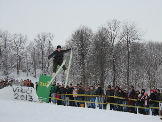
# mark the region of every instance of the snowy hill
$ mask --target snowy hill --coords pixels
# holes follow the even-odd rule
[[[7,88],[0,89],[0,122],[46,122],[44,121],[51,122],[100,122],[160,122],[160,121],[159,117],[155,117],[150,115],[146,116],[137,114],[139,115],[129,113],[112,111],[108,110],[100,110],[96,109],[80,108],[76,107],[58,106],[53,104],[45,103],[30,102],[26,101],[13,100],[11,97],[12,97],[11,92],[11,87],[7,87]]]
[[[131,113],[118,112],[107,110],[96,110],[83,108],[69,107],[59,106],[51,104],[43,103],[37,103],[18,101],[10,101],[0,100],[0,109],[1,107],[0,114],[0,121],[3,122],[37,122],[35,121],[42,122],[46,122],[44,121],[53,122],[101,122],[131,122],[160,122],[160,121],[159,117],[148,116],[131,114]]]

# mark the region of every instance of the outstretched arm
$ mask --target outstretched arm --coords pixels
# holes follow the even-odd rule
[[[48,56],[48,59],[52,58],[56,53],[56,51],[53,52],[53,53]]]
[[[71,50],[72,49],[69,49],[65,50],[60,50],[64,53],[65,53]]]

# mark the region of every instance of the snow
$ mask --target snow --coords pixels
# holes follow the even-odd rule
[[[12,87],[8,86],[9,87],[6,87],[2,89],[0,89],[0,100],[14,100],[13,91],[12,92]]]
[[[31,102],[27,101],[13,100],[12,95],[12,87],[5,87],[7,88],[0,89],[0,122],[46,122],[44,121],[51,122],[101,122],[150,122],[160,122],[160,120],[158,116],[144,115],[136,114],[121,112],[106,110],[92,109],[76,107],[64,106],[60,106],[49,103],[45,103]]]

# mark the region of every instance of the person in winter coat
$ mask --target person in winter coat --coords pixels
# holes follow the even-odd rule
[[[52,99],[51,97],[51,100],[52,102],[56,104],[56,98],[55,97],[57,90],[56,82],[53,82],[51,89],[51,92],[50,90],[51,93],[50,92]]]
[[[66,87],[65,89],[63,83],[60,89],[61,95],[62,93],[61,97],[62,101],[62,105],[66,106],[64,105],[66,105],[65,97],[66,91]]]
[[[85,93],[86,95],[90,95],[90,87],[89,85],[87,89],[85,89]],[[85,101],[90,101],[90,96],[85,96]],[[86,103],[88,108],[90,108],[90,103]]]
[[[120,99],[116,97],[119,97],[119,88],[120,87],[116,86],[114,94],[115,98],[114,99],[115,103],[118,104]],[[114,105],[115,110],[119,110],[119,105]]]
[[[128,98],[130,99],[134,99],[135,97],[136,91],[135,93],[134,86],[131,86],[131,90],[128,94]],[[132,113],[135,113],[135,109],[132,107],[128,107],[128,111]],[[134,107],[135,101],[131,100],[130,100],[128,100],[128,105],[133,105]]]
[[[85,91],[84,91],[82,86],[80,85],[78,90],[78,94],[80,95],[84,95],[85,93]],[[80,101],[84,101],[84,96],[79,96],[78,95],[78,100]],[[79,105],[80,107],[84,107],[85,105],[85,103],[83,102],[79,102]]]
[[[96,95],[99,95],[99,97],[97,97],[97,99],[98,103],[102,103],[103,100],[102,99],[103,91],[99,83],[98,86],[98,87],[96,91]],[[99,104],[99,109],[102,109],[102,104]]]
[[[160,90],[156,88],[157,89],[155,89],[156,101],[160,101]],[[155,114],[158,115],[159,115],[159,110],[157,109],[155,109]],[[159,102],[156,102],[155,106],[158,107],[159,107]]]
[[[112,104],[111,103],[114,103],[114,98],[111,96],[114,96],[114,91],[111,87],[110,85],[109,85],[106,91],[107,102],[110,103],[110,107],[110,110],[113,110],[114,109],[114,105]]]
[[[69,95],[69,106],[74,106],[74,100],[73,102],[74,98],[73,95]],[[73,89],[74,89],[71,83],[70,86],[68,89],[68,94],[72,94],[73,93]],[[71,102],[71,100],[72,100],[72,101]]]
[[[148,115],[149,115],[149,107],[148,109],[149,105],[149,97],[147,93],[145,91],[144,96],[144,107],[146,107],[145,109],[145,113],[143,114]]]
[[[123,99],[123,104],[126,105],[127,105],[128,95],[128,94],[127,90],[123,90],[123,94],[125,99]],[[123,111],[126,112],[127,112],[127,106],[123,106]]]
[[[135,103],[135,112],[137,115],[137,107],[136,106],[138,106],[138,95],[140,94],[139,90],[137,90],[135,96],[134,100],[135,99],[136,99]]]
[[[137,100],[138,106],[143,107],[144,107],[144,96],[141,95],[143,94],[139,94]],[[144,109],[142,108],[138,108],[138,112],[141,114],[144,114]]]
[[[146,89],[142,89],[141,92],[142,96],[144,96],[145,90]]]
[[[64,53],[65,53],[71,50],[72,49],[62,50],[61,51],[61,47],[59,44],[57,47],[57,50],[56,50],[51,54],[48,56],[48,60],[49,59],[53,57],[53,72],[55,73],[57,69],[58,64],[60,67],[63,62]],[[65,64],[63,67],[64,72],[66,69]]]
[[[57,101],[57,105],[61,105],[62,104],[62,100],[60,100],[61,98],[61,94],[60,96],[61,92],[61,85],[59,85],[56,92],[55,96]]]
[[[93,96],[90,96],[90,102],[93,102],[91,103],[90,103],[90,107],[95,109],[96,107],[95,103],[96,97],[92,95],[95,95],[94,87],[92,86],[91,85],[89,94]]]
[[[149,97],[150,106],[152,107],[156,107],[156,102],[153,100],[156,100],[156,96],[154,92],[156,91],[152,90],[150,91],[151,93]],[[152,115],[156,115],[156,110],[155,109],[151,109],[152,113]]]
[[[66,106],[69,106],[69,95],[65,95],[66,102]],[[66,94],[69,94],[69,86],[67,85],[65,89],[66,89]]]
[[[119,91],[119,97],[124,98],[124,93],[120,88]],[[123,101],[123,99],[119,99],[118,102],[118,104],[123,104],[124,99]],[[119,105],[119,111],[123,111],[123,106]]]
[[[78,95],[77,97],[78,91],[78,89],[76,85],[73,90],[73,96],[74,100],[78,100]],[[78,107],[78,103],[79,102],[75,101],[75,107]]]

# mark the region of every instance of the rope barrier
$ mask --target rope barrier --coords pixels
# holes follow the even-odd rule
[[[135,108],[148,109],[159,109],[159,107],[144,107],[140,106],[128,105],[124,104],[112,103],[108,102],[104,103],[96,102],[85,101],[77,100],[72,100],[68,99],[68,100],[57,98],[52,97],[48,97],[48,98],[44,98],[43,99],[49,99],[49,98],[54,99],[64,101],[70,101],[75,102],[86,103],[90,103],[103,104],[110,104],[118,106],[128,107]],[[59,95],[66,95],[64,94],[56,94]],[[65,94],[68,95],[70,94]],[[98,94],[97,96],[99,96]],[[41,97],[41,101],[42,99]],[[80,94],[80,96],[81,96],[81,95]],[[88,94],[88,96],[89,96],[89,95]],[[94,95],[93,94],[93,96],[94,96]],[[95,96],[96,96],[96,95],[95,94]]]
[[[121,99],[128,100],[137,101],[137,99],[126,98],[117,96],[113,96],[101,95],[93,95],[79,94],[56,94],[58,95],[62,95],[71,96],[75,95],[76,96],[83,96],[87,97],[85,96],[89,97],[87,96],[92,97],[107,97]],[[150,100],[153,102],[162,102],[162,101],[154,100]]]

